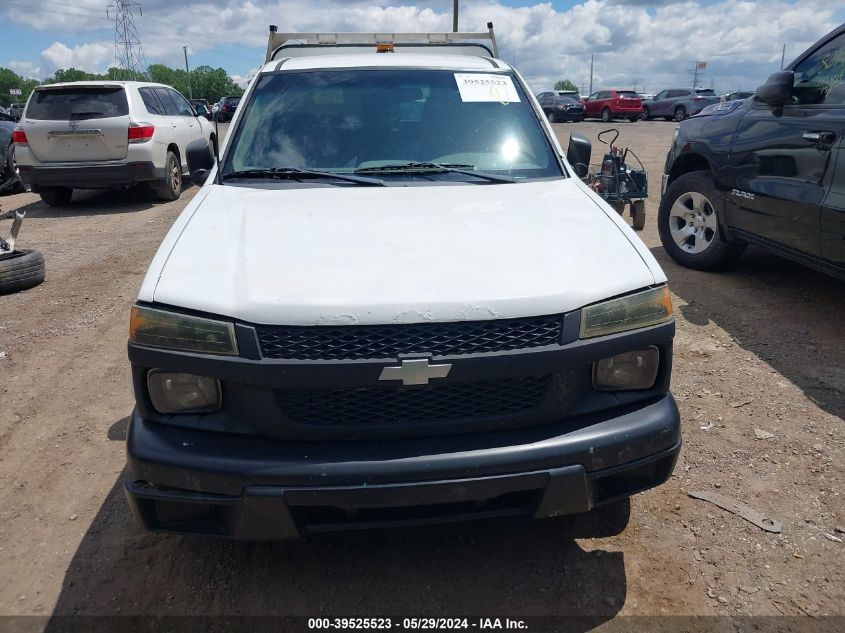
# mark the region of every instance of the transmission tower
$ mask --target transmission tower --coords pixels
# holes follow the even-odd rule
[[[114,0],[113,4],[107,6],[107,17],[109,9],[113,9],[115,13],[115,67],[126,70],[133,79],[143,78],[147,67],[137,28],[134,21],[133,7],[138,7],[140,15],[143,15],[140,3],[129,0]]]

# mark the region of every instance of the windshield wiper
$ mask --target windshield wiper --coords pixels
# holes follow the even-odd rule
[[[356,173],[401,172],[409,173],[429,171],[449,172],[472,176],[491,182],[505,182],[510,183],[517,182],[509,176],[491,174],[486,172],[476,171],[473,165],[468,164],[446,163],[441,163],[426,161],[413,161],[408,163],[392,164],[360,168],[355,170]]]
[[[362,177],[325,171],[311,170],[292,167],[249,169],[230,172],[222,174],[222,179],[250,178],[287,179],[320,178],[340,180],[364,186],[386,186],[382,180],[373,178]]]

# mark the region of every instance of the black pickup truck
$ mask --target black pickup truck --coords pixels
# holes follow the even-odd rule
[[[658,227],[663,245],[671,257],[684,266],[705,270],[715,269],[739,255],[748,243],[757,244],[775,253],[845,279],[845,24],[815,43],[783,71],[775,73],[757,91],[752,99],[722,103],[713,114],[693,117],[680,123],[666,160]]]

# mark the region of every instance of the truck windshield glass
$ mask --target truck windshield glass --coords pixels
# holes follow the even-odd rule
[[[390,182],[418,178],[486,182],[463,172],[475,170],[500,177],[498,182],[563,176],[551,144],[519,83],[510,74],[468,73],[440,70],[385,70],[332,70],[277,73],[260,78],[249,101],[222,170],[223,174],[246,170],[290,167],[344,173],[364,171]],[[433,163],[461,169],[437,168]]]

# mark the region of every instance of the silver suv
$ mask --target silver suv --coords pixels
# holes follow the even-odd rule
[[[62,205],[70,202],[74,188],[92,189],[147,183],[161,200],[175,200],[180,196],[183,176],[187,169],[186,150],[189,143],[203,139],[212,147],[216,142],[214,127],[205,118],[206,108],[195,109],[179,92],[165,85],[142,82],[95,81],[64,83],[38,86],[28,100],[23,117],[13,135],[17,165],[21,179],[49,205]]]

